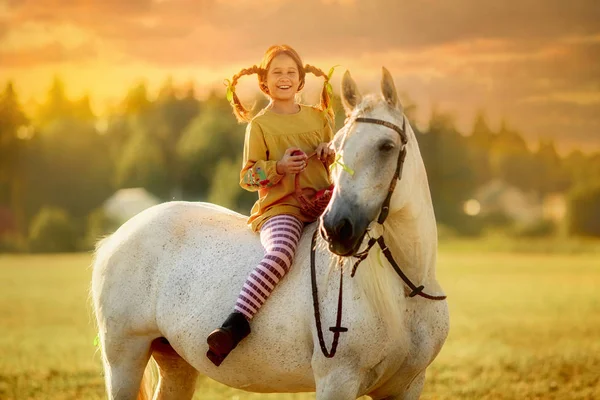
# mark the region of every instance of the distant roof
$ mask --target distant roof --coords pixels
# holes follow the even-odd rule
[[[491,203],[499,201],[500,197],[509,190],[516,190],[520,192],[519,189],[507,184],[503,181],[498,179],[494,179],[484,184],[477,189],[475,194],[475,198],[481,203]]]
[[[143,188],[128,188],[118,190],[109,198],[104,202],[103,207],[104,211],[108,217],[118,220],[120,222],[124,222],[142,211],[148,208],[161,203],[160,199],[153,195]]]
[[[480,203],[481,209],[481,214],[483,215],[495,212],[501,212],[512,219],[517,221],[528,222],[535,221],[542,217],[542,203],[534,191],[526,192],[514,186],[508,184],[500,180],[492,180],[475,191],[474,198]]]

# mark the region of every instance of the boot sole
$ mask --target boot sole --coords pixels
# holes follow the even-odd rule
[[[206,354],[207,358],[217,367],[221,365],[225,358],[225,356],[218,355],[214,353],[210,350],[208,350]]]
[[[207,338],[207,342],[210,350],[217,355],[226,356],[234,347],[232,335],[219,329],[217,329],[210,334]]]

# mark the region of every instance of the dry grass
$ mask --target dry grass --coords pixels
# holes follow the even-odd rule
[[[451,312],[451,333],[440,355],[429,369],[423,399],[600,399],[600,258],[595,250],[579,254],[551,253],[547,254],[511,253],[478,249],[463,242],[456,246],[441,246],[438,275],[449,296]],[[92,344],[95,334],[87,299],[90,254],[49,256],[0,256],[0,328],[0,399],[105,399],[100,359]],[[314,395],[254,395],[228,388],[202,377],[195,399],[314,399]]]

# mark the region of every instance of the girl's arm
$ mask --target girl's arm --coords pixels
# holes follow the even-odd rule
[[[277,172],[277,161],[273,160],[267,160],[268,156],[268,151],[262,130],[258,124],[250,122],[247,127],[246,132],[243,156],[243,167],[240,173],[240,186],[249,191],[256,191],[260,189],[269,188],[277,184],[282,179],[284,175]]]

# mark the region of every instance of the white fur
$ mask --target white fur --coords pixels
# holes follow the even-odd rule
[[[245,216],[211,204],[172,202],[151,208],[130,220],[98,246],[93,269],[92,294],[99,330],[109,399],[135,399],[151,352],[159,367],[160,381],[155,399],[190,399],[198,372],[230,386],[253,392],[293,392],[316,391],[318,400],[350,400],[369,393],[374,399],[417,399],[424,383],[424,371],[440,350],[448,333],[448,312],[446,302],[406,297],[403,284],[376,247],[360,266],[355,278],[351,280],[346,267],[342,325],[350,329],[341,335],[337,356],[325,359],[319,347],[314,320],[310,285],[309,246],[316,224],[307,227],[299,245],[294,265],[251,323],[252,332],[217,369],[205,356],[207,334],[222,323],[231,310],[246,276],[262,257],[263,252],[258,235],[247,229]],[[381,231],[400,265],[416,284],[424,284],[427,292],[440,295],[442,291],[435,278],[437,234],[425,171],[414,135],[407,122],[409,133],[408,154],[403,174],[392,199],[390,214],[383,228],[372,225],[372,232]],[[337,134],[336,141],[346,163],[356,171],[354,178],[338,169],[334,176],[336,190],[329,207],[336,207],[346,193],[358,193],[363,207],[371,207],[384,196],[392,173],[386,165],[378,165],[380,178],[374,175],[370,163],[377,163],[365,151],[374,138],[388,137],[396,141],[395,132],[384,127],[355,124]],[[328,267],[336,260],[321,244],[318,249],[317,262],[321,314],[327,345],[331,343],[332,333],[327,329],[335,324],[339,271]],[[355,112],[401,124],[401,107],[388,99],[356,96]],[[155,341],[159,337],[167,338],[175,352]]]

